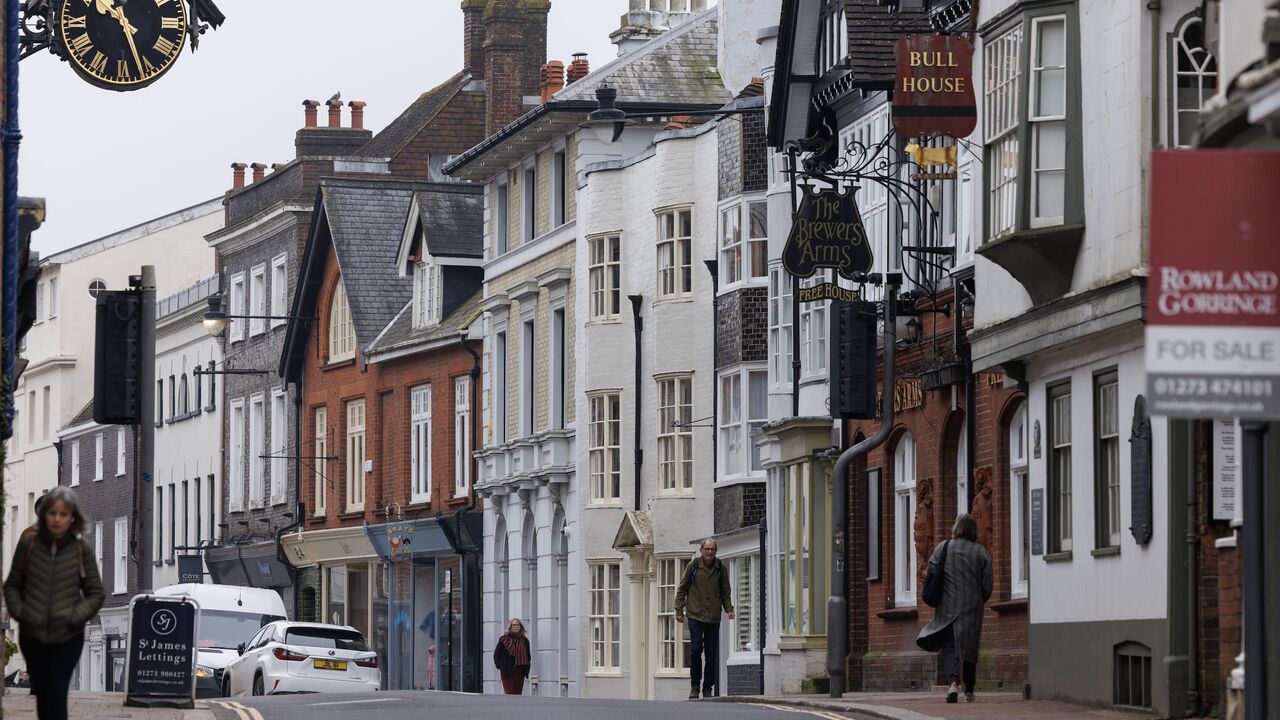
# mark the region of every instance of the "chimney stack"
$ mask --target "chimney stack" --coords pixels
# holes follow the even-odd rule
[[[267,165],[263,163],[254,163],[249,166],[252,168],[252,181],[255,183],[264,179]]]
[[[483,17],[485,37],[483,49],[486,86],[486,135],[490,135],[522,115],[527,109],[525,98],[537,100],[546,56],[547,15],[550,8],[550,0],[487,0]]]
[[[351,110],[351,128],[356,129],[363,129],[363,121],[364,109],[368,104],[363,101],[350,101],[348,104]]]
[[[464,16],[464,71],[470,74],[473,79],[481,80],[485,78],[485,27],[484,22],[485,0],[462,0],[461,6]]]
[[[541,99],[543,103],[548,102],[552,95],[553,95],[565,86],[565,71],[563,63],[557,60],[551,60],[543,66],[541,90]]]
[[[567,84],[572,84],[586,76],[590,72],[590,68],[587,53],[581,52],[573,54],[573,61],[569,64]]]
[[[317,127],[318,121],[317,117],[318,113],[319,101],[313,100],[304,100],[302,104],[304,105],[304,127],[311,128]]]
[[[341,128],[341,114],[342,102],[337,99],[332,99],[326,102],[329,109],[328,116],[328,128]]]
[[[244,163],[240,162],[235,162],[230,165],[233,171],[233,190],[243,188],[245,184],[245,170],[248,166]]]

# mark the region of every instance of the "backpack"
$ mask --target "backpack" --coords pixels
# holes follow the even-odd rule
[[[938,566],[929,568],[927,574],[921,596],[925,603],[932,607],[938,607],[943,599],[945,583],[945,567],[946,557],[950,540],[944,542]]]

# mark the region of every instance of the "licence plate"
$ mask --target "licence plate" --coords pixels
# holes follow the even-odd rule
[[[314,667],[318,669],[337,670],[347,670],[347,662],[343,661],[322,659],[314,659]]]

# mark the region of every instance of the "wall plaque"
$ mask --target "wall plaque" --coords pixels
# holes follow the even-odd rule
[[[1130,441],[1131,445],[1131,470],[1130,474],[1131,490],[1131,524],[1130,531],[1137,543],[1143,545],[1150,541],[1153,532],[1152,445],[1151,425],[1144,396],[1138,395],[1135,402]]]
[[[1031,555],[1036,556],[1043,555],[1044,548],[1043,543],[1043,530],[1044,488],[1031,489],[1031,502],[1030,516],[1031,524],[1030,533]]]

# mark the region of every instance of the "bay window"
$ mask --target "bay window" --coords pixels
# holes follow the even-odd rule
[[[589,256],[589,320],[614,319],[620,314],[620,239],[617,235],[588,238]]]
[[[830,479],[821,463],[801,461],[773,470],[777,475],[771,485],[777,488],[782,527],[779,534],[781,550],[779,573],[780,581],[779,601],[781,610],[778,626],[784,636],[821,636],[826,634],[826,604],[828,593],[830,562],[828,551],[830,544]]]
[[[768,421],[768,374],[766,369],[736,369],[720,376],[720,403],[719,424],[722,479],[734,479],[758,473],[762,470],[758,450],[751,438],[751,433]]]
[[[593,503],[616,503],[620,498],[620,395],[615,392],[588,395],[589,411],[588,429],[590,498]]]
[[[791,295],[792,279],[790,274],[780,267],[775,267],[769,270],[769,304],[768,308],[769,328],[768,342],[770,362],[769,370],[772,383],[775,387],[789,386],[793,380],[792,355],[793,310]]]
[[[667,210],[658,213],[657,272],[658,279],[657,290],[657,299],[677,298],[692,293],[691,224],[691,209],[686,207]]]
[[[768,249],[768,232],[767,203],[762,199],[736,203],[722,209],[720,215],[720,252],[719,256],[720,286],[721,292],[739,282],[765,279],[767,275]]]

